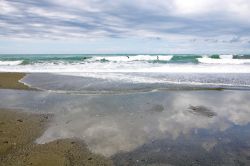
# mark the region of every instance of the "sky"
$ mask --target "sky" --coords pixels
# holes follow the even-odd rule
[[[250,53],[250,0],[69,0],[0,0],[0,54],[33,54],[37,53],[42,54],[56,53],[71,54],[95,54],[100,53],[104,54],[127,53],[170,53],[181,54],[185,53],[208,54],[214,53],[235,54],[239,54]]]

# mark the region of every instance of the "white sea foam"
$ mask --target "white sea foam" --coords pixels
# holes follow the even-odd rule
[[[71,64],[67,63],[60,63],[56,64],[52,63],[40,63],[25,65],[0,65],[0,71],[5,72],[37,72],[60,73],[89,73],[104,72],[109,73],[107,72],[134,73],[144,72],[147,73],[250,73],[250,65],[244,64],[247,61],[250,63],[250,60],[236,61],[234,59],[230,60],[225,59],[218,61],[212,59],[206,58],[200,58],[199,61],[209,64],[170,64],[148,63],[139,61],[133,62],[111,62],[103,63],[99,62],[89,63],[75,63]],[[233,63],[229,62],[233,61]],[[223,65],[220,64],[223,63]]]
[[[133,75],[126,73],[104,73],[106,74],[100,73],[61,73],[59,74],[65,75],[76,76],[89,77],[102,79],[107,80],[124,82],[131,83],[149,83],[153,84],[156,83],[167,84],[184,85],[203,86],[225,86],[232,87],[236,85],[236,82],[205,82],[205,78],[199,79],[198,80],[193,76],[185,80],[185,79],[180,81],[180,77],[177,76],[176,78],[164,77],[164,75],[161,75],[154,77],[151,75]],[[237,86],[248,87],[249,87],[249,85],[241,84],[238,83]],[[207,77],[207,81],[210,79],[208,78]]]
[[[167,61],[171,60],[172,56],[168,55],[164,56],[166,55],[137,55],[135,56],[96,56],[89,59],[88,61],[98,61],[105,60],[110,61],[121,62],[138,61],[154,61],[156,60]]]
[[[24,61],[21,60],[17,60],[19,61],[0,61],[0,66],[7,66],[18,65],[22,63]]]
[[[138,72],[147,73],[250,73],[250,59],[232,59],[232,55],[221,55],[222,59],[213,59],[206,56],[201,57],[203,58],[197,58],[200,63],[199,64],[191,63],[150,63],[149,61],[159,60],[162,61],[170,61],[172,57],[171,55],[132,55],[128,56],[95,56],[84,61],[67,61],[63,60],[49,61],[37,61],[34,63],[24,65],[20,65],[22,62],[22,60],[16,61],[0,61],[0,72],[37,72],[60,73],[68,73],[70,76],[70,73],[79,73],[79,76],[85,73],[112,72],[115,73],[140,73]],[[109,62],[104,62],[100,61],[104,58]]]
[[[99,61],[103,60],[112,61],[119,61],[119,62],[123,61],[127,62],[125,61],[130,61],[129,57],[125,56],[96,56],[98,57],[93,57],[87,61]]]
[[[219,59],[233,59],[233,55],[229,55],[231,54],[227,55],[225,54],[226,55],[222,55],[218,56],[221,58]]]
[[[158,59],[162,61],[167,61],[171,60],[173,56],[167,55],[169,56],[158,56]]]
[[[211,64],[232,64],[236,65],[243,64],[250,64],[250,59],[233,59],[230,57],[226,56],[222,56],[223,59],[215,59],[206,57],[200,58],[198,58],[198,60],[200,63]]]

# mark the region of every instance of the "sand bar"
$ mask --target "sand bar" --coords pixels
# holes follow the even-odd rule
[[[24,84],[18,81],[21,79],[27,74],[23,73],[0,73],[0,89],[13,89],[26,90],[30,90],[30,88]]]

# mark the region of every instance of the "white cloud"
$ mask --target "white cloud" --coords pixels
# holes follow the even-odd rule
[[[80,10],[82,10],[92,12],[101,12],[101,9],[99,9],[97,3],[98,5],[98,0],[69,0],[71,1],[65,0],[54,0],[53,3],[56,3],[54,4],[59,5],[75,9]]]
[[[2,0],[0,0],[0,14],[9,14],[13,13],[18,12],[18,10],[15,6],[11,5],[8,1]]]
[[[1,38],[11,38],[15,37],[49,39],[65,39],[78,38],[87,40],[91,39],[106,38],[129,38],[152,39],[163,39],[169,42],[179,42],[179,44],[185,41],[187,46],[191,40],[202,41],[206,43],[230,43],[249,44],[250,33],[248,29],[250,28],[250,19],[248,19],[250,12],[250,1],[248,0],[159,0],[104,0],[57,0],[25,1],[17,0],[13,1],[1,0],[0,7],[0,34]],[[233,42],[232,38],[240,38]]]
[[[44,9],[37,7],[31,7],[33,8],[29,8],[27,11],[32,14],[44,17],[47,17],[53,19],[59,19],[68,20],[75,19],[79,18],[79,16],[72,14],[67,13],[65,12],[57,11],[53,11]]]
[[[203,14],[214,10],[215,7],[218,8],[215,6],[219,4],[217,3],[221,1],[215,0],[180,0],[173,0],[173,2],[172,2],[174,7],[172,8],[172,12],[177,15],[181,15],[183,16],[188,15],[192,15]]]

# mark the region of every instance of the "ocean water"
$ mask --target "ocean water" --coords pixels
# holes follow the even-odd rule
[[[47,90],[51,90],[63,92],[96,93],[97,89],[101,93],[119,93],[123,91],[132,92],[140,92],[164,89],[189,89],[212,88],[243,89],[250,89],[250,55],[141,55],[120,54],[116,55],[0,55],[0,72],[17,72],[40,73],[50,73],[52,76],[30,75],[21,81],[35,88]],[[61,87],[53,84],[60,82]],[[42,84],[39,82],[46,82],[46,84]],[[37,78],[32,79],[33,76]],[[72,84],[73,81],[77,83]]]
[[[142,55],[128,54],[96,55],[44,55],[38,54],[36,55],[0,55],[0,70],[3,71],[34,72],[100,72],[147,72],[176,73],[250,73],[250,55]]]

